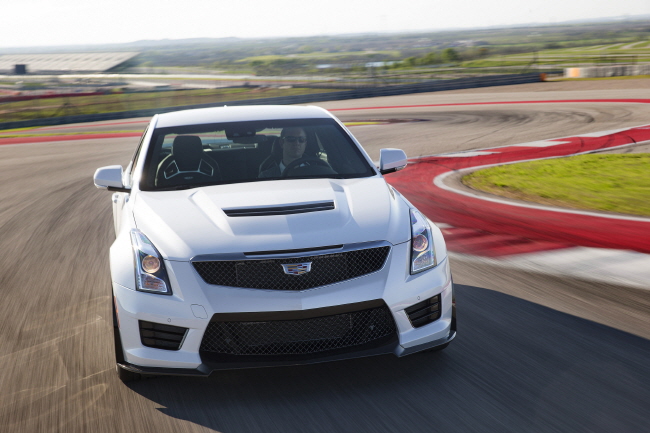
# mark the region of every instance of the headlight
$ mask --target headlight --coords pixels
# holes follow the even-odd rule
[[[145,292],[172,295],[171,289],[163,260],[159,253],[148,238],[139,229],[131,229],[131,238],[135,256],[136,272],[136,289]]]
[[[430,227],[427,221],[421,213],[415,209],[410,209],[412,239],[411,244],[412,248],[411,253],[411,274],[415,274],[435,266],[437,263],[433,241]]]

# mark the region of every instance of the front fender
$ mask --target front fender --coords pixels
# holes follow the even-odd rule
[[[122,214],[122,219],[116,239],[110,248],[110,262],[111,278],[113,282],[134,290],[136,282],[135,278],[135,260],[131,238],[131,228],[135,227],[134,221],[132,217],[132,213],[125,210]]]

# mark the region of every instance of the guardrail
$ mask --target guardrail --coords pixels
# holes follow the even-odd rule
[[[539,73],[528,73],[526,74],[514,74],[432,81],[413,84],[384,86],[385,87],[364,88],[335,92],[291,96],[229,101],[223,101],[215,103],[175,106],[161,108],[112,112],[98,114],[76,115],[35,119],[0,123],[0,129],[8,129],[101,121],[153,116],[162,113],[181,110],[213,107],[227,105],[284,105],[301,104],[349,99],[355,99],[450,90],[530,83],[543,81]]]

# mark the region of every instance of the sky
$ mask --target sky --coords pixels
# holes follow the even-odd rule
[[[327,35],[376,32],[433,31],[454,28],[471,28],[533,23],[547,24],[573,20],[607,17],[620,17],[650,14],[650,0],[547,0],[541,1],[497,0],[331,0],[318,2],[301,0],[115,0],[108,1],[76,0],[7,0],[2,7],[2,21],[0,25],[0,48],[134,42],[140,40],[235,37],[246,38]]]

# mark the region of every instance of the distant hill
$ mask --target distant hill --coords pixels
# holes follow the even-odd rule
[[[296,70],[311,70],[321,64],[361,64],[367,62],[390,62],[399,61],[412,57],[420,57],[452,47],[468,58],[476,58],[479,48],[490,55],[530,52],[548,48],[567,48],[612,43],[620,43],[650,40],[650,14],[630,17],[616,17],[565,22],[551,25],[532,24],[472,29],[449,29],[442,31],[399,33],[371,33],[287,38],[206,38],[143,40],[117,44],[87,45],[74,45],[54,47],[0,48],[0,54],[34,54],[96,52],[140,52],[135,66],[147,68],[166,67],[196,67],[214,70],[233,71],[250,71],[253,66],[262,63],[274,66],[272,62],[283,62],[282,68],[287,69],[287,65]]]

